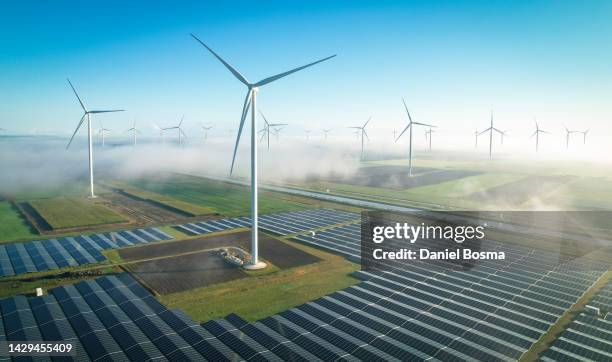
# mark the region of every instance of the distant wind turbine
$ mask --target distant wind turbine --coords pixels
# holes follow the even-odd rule
[[[277,143],[279,140],[280,131],[282,130],[282,127],[277,127],[273,128],[273,131],[272,131],[275,136]]]
[[[100,121],[99,121],[101,128],[100,128],[98,133],[101,135],[101,145],[104,149],[105,145],[105,138],[106,134],[110,132],[110,130],[105,128],[104,127],[102,122]]]
[[[504,130],[502,131],[501,132],[501,138],[500,142],[503,146],[504,140],[504,136],[507,134],[508,130]]]
[[[369,137],[365,129],[368,124],[371,120],[371,115],[368,120],[362,125],[364,126],[359,126],[349,127],[349,128],[357,130],[354,132],[358,132],[361,138],[361,153],[360,157],[362,161],[363,160],[364,152],[364,135],[369,141]]]
[[[181,128],[184,118],[184,116],[182,116],[180,121],[178,125],[176,126],[164,128],[163,130],[169,130],[176,129],[178,133],[178,144],[180,147],[182,143],[182,139],[181,136],[184,136],[186,139],[187,137],[185,133],[184,133],[182,128]]]
[[[325,141],[327,141],[328,135],[328,133],[333,129],[325,129],[321,130],[324,132],[324,137]]]
[[[503,132],[493,126],[493,111],[491,111],[490,127],[479,133],[479,135],[489,132],[489,142],[489,152],[490,160],[492,157],[492,151],[493,137],[493,133],[494,131],[500,133],[498,134],[503,134]]]
[[[137,133],[140,134],[140,132],[136,127],[136,121],[133,122],[133,127],[127,130],[126,132],[132,132],[133,140],[133,146],[136,146],[137,142]]]
[[[566,131],[566,149],[570,149],[569,148],[570,135],[573,133],[579,133],[580,131],[569,130],[564,124],[564,127]]]
[[[431,128],[437,127],[425,123],[413,122],[410,114],[404,99],[402,98],[403,103],[409,119],[409,123],[408,124],[396,139],[395,142],[397,142],[405,132],[406,130],[410,129],[409,136],[409,173],[408,171],[409,176],[412,176],[412,151],[413,129],[413,125],[418,125],[427,126]]]
[[[396,129],[393,129],[393,138],[395,141],[396,137]]]
[[[428,137],[429,141],[429,151],[433,150],[432,149],[432,133],[434,133],[434,131],[430,126],[429,130],[425,131],[426,140]]]
[[[263,86],[296,72],[335,57],[335,55],[330,56],[316,61],[264,79],[254,83],[249,82],[245,77],[193,34],[190,35],[203,46],[216,58],[243,84],[247,87],[247,93],[244,101],[239,128],[234,149],[230,171],[230,175],[232,174],[237,150],[245,120],[250,106],[251,120],[251,262],[244,267],[251,269],[259,269],[266,266],[264,262],[259,262],[258,255],[258,196],[257,157],[257,119],[256,98],[259,87]]]
[[[589,129],[588,129],[584,131],[580,131],[578,132],[583,134],[583,144],[586,144],[586,138],[587,134],[589,131]]]
[[[474,133],[475,137],[475,148],[477,148],[478,144],[478,137],[479,133],[477,129],[476,129]]]
[[[306,129],[304,130],[306,135],[306,140],[309,140],[310,135],[311,131],[310,129]]]
[[[203,140],[207,140],[207,135],[209,130],[213,128],[212,126],[205,126],[202,124],[200,124],[200,126],[203,130]]]
[[[535,122],[536,129],[530,138],[533,138],[535,135],[535,142],[536,140],[535,147],[536,152],[538,152],[539,146],[539,134],[541,133],[545,133],[549,134],[550,132],[545,131],[539,128],[539,126],[536,120],[534,118],[534,124]]]
[[[267,138],[267,148],[269,152],[270,146],[270,132],[271,134],[270,128],[273,127],[282,127],[288,125],[286,124],[279,123],[273,124],[268,122],[263,113],[260,110],[260,114],[264,120],[265,124],[264,128],[259,132],[262,133],[262,140],[264,136],[265,137]]]
[[[159,130],[161,139],[162,140],[162,144],[165,144],[164,129],[156,123],[155,122],[154,127]]]
[[[67,80],[77,99],[84,112],[74,132],[67,145],[66,149],[69,148],[76,134],[86,119],[87,120],[88,134],[88,154],[89,172],[90,194],[90,198],[95,198],[94,190],[93,169],[93,153],[92,134],[92,130],[91,115],[94,114],[104,113],[119,112],[124,110],[87,110],[87,109],[76,91],[69,79]]]

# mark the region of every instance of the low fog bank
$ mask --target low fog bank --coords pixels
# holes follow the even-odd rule
[[[142,138],[136,146],[132,146],[127,139],[120,140],[107,138],[105,148],[101,147],[100,140],[96,137],[94,145],[94,173],[107,179],[149,177],[157,173],[169,171],[193,173],[222,177],[229,175],[234,140],[228,138],[213,138],[206,140],[188,138],[187,143],[179,147],[175,139],[166,138],[167,144],[161,144],[158,138]],[[66,149],[66,139],[58,137],[23,137],[19,138],[1,137],[0,145],[0,193],[72,184],[77,179],[86,182],[87,172],[87,145],[84,138],[77,138],[70,149]],[[263,180],[296,182],[327,177],[348,178],[357,172],[360,164],[361,142],[357,139],[332,140],[292,138],[278,140],[271,139],[269,151],[265,142],[259,143],[259,177]],[[436,161],[488,161],[488,149],[480,145],[478,150],[455,152],[436,150],[431,152],[423,145],[415,145],[414,156],[420,160],[426,159]],[[364,160],[385,160],[407,158],[408,143],[370,141],[365,143]],[[234,176],[248,178],[250,169],[249,140],[245,135],[241,140],[234,171]],[[533,161],[536,157],[518,152],[505,152],[494,149],[494,158],[498,161]],[[537,157],[544,160],[562,160],[566,155],[558,152],[552,154],[542,154]],[[606,162],[602,169],[610,169],[610,159]]]

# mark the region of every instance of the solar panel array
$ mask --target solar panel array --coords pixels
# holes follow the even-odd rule
[[[144,228],[115,232],[94,234],[43,240],[39,240],[21,243],[0,244],[0,276],[10,276],[28,273],[101,262],[107,259],[99,252],[103,250],[171,239],[172,237],[156,228]]]
[[[542,355],[540,360],[545,361],[608,361],[612,360],[612,321],[589,312],[582,312],[574,320],[555,341]],[[595,306],[600,309],[603,313],[608,312],[608,316],[612,308],[612,282],[608,282],[603,289],[590,300],[588,305]]]
[[[295,234],[327,227],[334,225],[358,220],[360,216],[359,214],[336,210],[320,208],[322,209],[310,209],[299,211],[278,213],[259,216],[258,222],[261,229],[280,235],[288,235]],[[193,236],[200,235],[236,228],[251,227],[250,217],[239,217],[237,218],[231,218],[190,223],[174,226],[175,229],[187,235]]]

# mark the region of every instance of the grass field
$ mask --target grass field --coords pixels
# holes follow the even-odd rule
[[[207,208],[211,208],[218,213],[230,217],[241,216],[250,214],[250,190],[246,187],[234,185],[193,176],[179,175],[170,175],[164,178],[154,179],[148,178],[128,181],[128,185],[144,190],[173,198],[180,201]],[[275,193],[259,191],[259,213],[268,213],[304,209],[312,206],[305,203],[296,201],[291,196]]]
[[[254,276],[207,287],[194,289],[184,292],[160,296],[159,300],[169,308],[180,308],[197,321],[201,322],[225,316],[230,313],[235,313],[249,321],[254,321],[331,293],[357,283],[356,279],[349,275],[358,269],[358,265],[347,261],[345,258],[303,245],[290,242],[292,245],[316,256],[323,260],[317,263],[258,276]]]
[[[147,191],[119,183],[113,183],[115,187],[119,188],[124,192],[137,198],[153,202],[182,212],[191,216],[200,216],[214,213],[214,208],[203,206],[188,202],[183,201],[164,195],[153,192]]]
[[[17,209],[8,201],[0,201],[0,241],[16,240],[21,239],[25,239],[36,235],[28,224],[23,218]]]
[[[296,187],[346,196],[412,207],[428,209],[493,210],[529,210],[536,209],[559,210],[612,210],[612,168],[594,164],[572,162],[546,161],[521,162],[509,160],[477,161],[439,159],[415,159],[414,167],[425,169],[451,170],[479,172],[479,174],[436,183],[402,189],[396,189],[385,187],[374,187],[355,184],[348,181],[317,181],[290,185]],[[407,167],[407,161],[402,159],[363,163],[362,168],[369,168],[382,165]],[[490,189],[491,197],[481,197],[488,195]],[[548,185],[552,182],[558,185]]]
[[[103,205],[91,200],[81,198],[61,197],[60,198],[42,199],[29,201],[29,203],[46,222],[54,229],[63,229],[98,225],[122,223],[127,221],[125,218]]]

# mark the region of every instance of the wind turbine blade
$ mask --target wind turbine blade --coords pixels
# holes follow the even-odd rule
[[[180,128],[181,124],[182,125],[184,118],[184,114],[181,118],[181,119],[177,127]]]
[[[404,105],[406,111],[409,118],[410,123],[412,123],[412,121],[409,111],[405,102],[404,98],[402,96],[402,101]]]
[[[104,113],[121,112],[125,110],[120,109],[122,110],[98,110],[90,111],[89,113],[95,114],[100,113]]]
[[[83,103],[74,87],[69,79],[67,79],[68,82],[73,91],[79,102],[81,106],[85,113],[87,110]]]
[[[266,78],[254,84],[254,86],[259,87],[279,79],[296,72],[306,68],[317,64],[332,58],[336,56],[337,55],[334,55],[327,57],[300,67],[295,68],[291,70]]]
[[[262,133],[260,138],[259,141],[259,142],[263,142],[262,141],[266,135],[266,133]]]
[[[193,34],[189,34],[202,45],[218,59],[236,78],[244,84],[248,86],[250,85],[248,80],[239,72],[232,66],[223,59],[215,52],[203,42]]]
[[[491,128],[486,129],[478,134],[479,135],[481,135],[491,130],[493,128],[489,127]]]
[[[86,114],[85,112],[80,120],[74,132],[67,145],[66,149],[68,149],[72,142],[76,134],[80,128],[84,121]]]
[[[538,132],[538,130],[534,131],[534,132],[530,137],[530,139],[534,137]]]
[[[405,132],[407,130],[411,127],[411,122],[400,134],[396,139],[395,141],[396,143],[398,139],[399,140],[400,138]]]
[[[268,126],[275,127],[282,126],[286,126],[289,124],[268,124]]]
[[[436,126],[427,124],[418,122],[411,122],[416,125],[420,125],[434,128],[438,126]]]
[[[245,98],[239,128],[234,149],[230,171],[230,175],[232,175],[236,156],[239,143],[246,116],[251,102],[251,93],[250,88]]]
[[[365,128],[372,118],[371,115],[365,124],[364,124],[362,128],[364,128],[365,130]]]
[[[365,128],[363,129],[362,130],[363,134],[367,137],[365,138],[369,140],[369,135],[368,137],[366,130],[365,132]]]
[[[506,134],[504,132],[498,129],[493,127],[493,131],[494,130],[499,133],[502,134]]]
[[[187,136],[183,131],[182,129],[178,128],[179,132],[186,138],[187,138]]]
[[[354,126],[353,127],[349,127],[347,128],[354,129],[362,129],[362,127]]]

